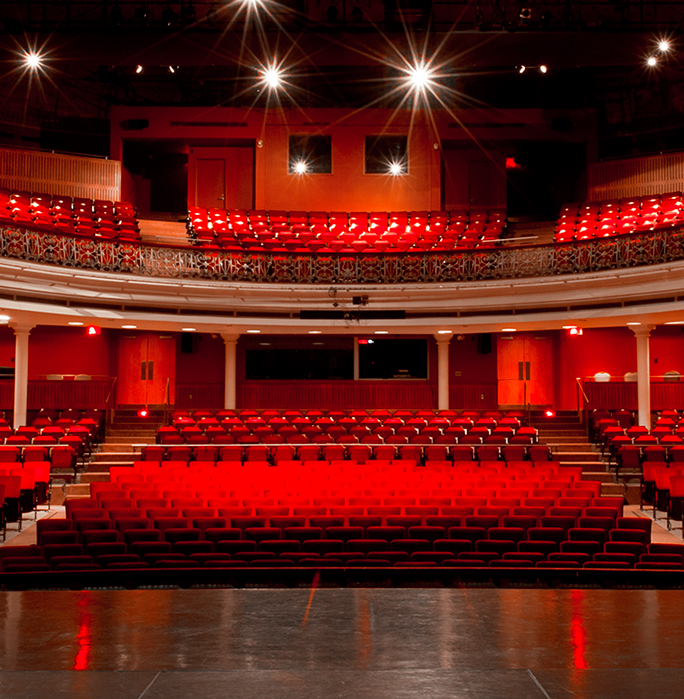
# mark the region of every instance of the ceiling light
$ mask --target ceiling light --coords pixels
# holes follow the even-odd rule
[[[73,326],[83,326],[84,324],[83,322],[77,321],[72,321],[68,322],[68,325]]]
[[[308,332],[310,333],[308,334],[321,334],[322,332],[323,331],[313,330]]]
[[[671,44],[669,40],[665,39],[661,39],[660,41],[659,39],[657,46],[659,51],[662,53],[668,52],[671,48]]]
[[[382,334],[384,335],[389,334],[389,331],[378,330],[380,331],[375,331],[374,335],[375,334]]]
[[[196,331],[196,328],[190,327],[185,327],[180,329],[183,332],[192,332]]]
[[[647,66],[651,67],[655,67],[657,64],[658,60],[656,56],[652,55],[648,57],[646,62]]]
[[[500,331],[503,332],[515,332],[518,330],[515,328],[504,328]]]
[[[639,322],[627,322],[626,325],[631,326],[639,326],[643,323]]]
[[[137,329],[137,326],[135,325],[121,325],[122,329]]]
[[[135,68],[135,72],[136,74],[140,74],[142,73],[144,69],[142,65],[138,64]]]
[[[664,325],[684,325],[684,321],[668,321],[670,322],[665,322]]]
[[[261,80],[265,85],[274,90],[283,86],[283,71],[274,65],[272,65],[261,71]]]
[[[450,330],[438,330],[437,333],[443,335],[450,334],[453,332]]]
[[[26,51],[23,59],[26,67],[31,70],[36,70],[43,67],[44,60],[40,53],[33,51]]]
[[[258,334],[262,331],[261,330],[255,329],[254,329],[247,330],[247,333],[250,334]]]

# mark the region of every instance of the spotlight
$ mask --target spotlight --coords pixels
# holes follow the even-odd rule
[[[142,73],[144,69],[142,65],[138,64],[135,69],[135,73],[137,74],[141,74]]]
[[[166,8],[162,11],[161,16],[161,20],[163,25],[169,27],[176,23],[178,19],[177,13],[171,8],[170,4],[167,4]]]
[[[44,63],[44,60],[40,53],[30,50],[32,51],[25,52],[23,60],[26,67],[30,70],[37,70],[43,67]]]
[[[176,69],[174,66],[169,65],[167,68],[168,72],[175,75]]]
[[[261,79],[264,84],[271,89],[275,90],[281,87],[283,83],[283,72],[274,65],[269,66],[261,71]]]
[[[526,70],[526,66],[524,65],[522,65],[517,67],[517,70],[519,74],[523,74]]]
[[[136,8],[134,12],[134,16],[139,22],[142,27],[146,27],[148,23],[149,19],[149,11],[146,5],[143,5]]]
[[[293,169],[296,174],[302,175],[308,173],[308,164],[304,161],[298,161],[293,164]]]
[[[548,409],[544,411],[544,416],[548,418],[552,418],[556,416],[556,415],[555,411]]]
[[[137,412],[138,417],[142,418],[146,418],[149,416],[149,412],[147,408],[142,408]]]
[[[665,39],[660,39],[662,40],[659,40],[657,45],[658,49],[661,53],[665,53],[669,51],[671,48],[671,44],[669,40]]]
[[[646,63],[648,67],[653,67],[657,66],[658,60],[656,56],[652,55],[647,58]]]
[[[531,19],[532,15],[532,9],[529,7],[523,7],[520,9],[519,18],[524,22],[526,22]]]
[[[548,71],[548,67],[545,65],[543,64],[539,66],[539,72],[543,74],[546,74]]]
[[[417,92],[424,92],[432,83],[433,72],[422,62],[407,69],[407,80],[410,87]]]

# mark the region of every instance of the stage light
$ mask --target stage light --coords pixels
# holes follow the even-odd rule
[[[293,164],[293,169],[296,174],[302,175],[308,173],[308,164],[304,161],[298,161]]]
[[[275,90],[283,86],[283,71],[274,65],[272,65],[261,71],[261,80],[268,88]]]
[[[669,51],[671,48],[671,44],[669,40],[665,39],[660,39],[662,40],[659,40],[657,45],[658,49],[661,53],[665,53]]]
[[[177,69],[173,66],[169,65],[167,68],[169,73],[174,74],[175,74],[176,70]]]
[[[398,176],[399,175],[404,174],[404,166],[400,163],[394,162],[389,164],[389,173],[394,176]]]
[[[39,52],[32,51],[28,51],[24,53],[23,61],[27,69],[34,71],[40,69],[44,66],[44,60],[42,56]]]
[[[135,72],[136,74],[140,74],[142,73],[144,69],[142,65],[138,64],[135,68]]]
[[[434,85],[434,71],[430,69],[428,65],[421,61],[420,63],[406,68],[407,78],[407,83],[412,90],[417,93],[423,93]]]
[[[524,65],[522,65],[517,68],[519,74],[523,74],[526,70],[526,66]]]
[[[653,55],[652,55],[647,58],[646,63],[648,67],[654,67],[657,65],[658,61],[657,57]]]
[[[539,72],[543,74],[547,74],[548,70],[548,67],[545,65],[543,64],[539,66]]]

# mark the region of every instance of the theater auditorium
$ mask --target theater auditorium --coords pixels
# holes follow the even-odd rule
[[[0,693],[21,699],[49,690],[68,697],[423,697],[665,697],[681,695],[684,602],[684,143],[681,126],[684,3],[491,0],[206,1],[44,0],[40,3],[0,2],[0,61],[0,528]]]

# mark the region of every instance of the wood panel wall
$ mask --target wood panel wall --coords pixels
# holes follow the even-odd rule
[[[684,191],[684,152],[624,159],[595,163],[588,167],[588,200],[595,201],[628,197],[633,197],[675,191]]]
[[[119,161],[30,150],[0,148],[0,186],[16,190],[116,201],[121,200],[122,167]]]

